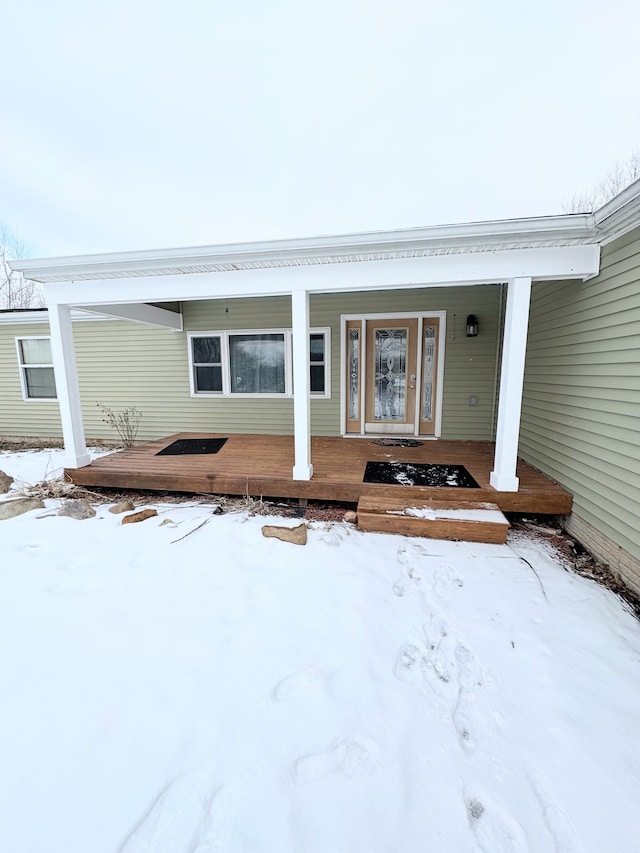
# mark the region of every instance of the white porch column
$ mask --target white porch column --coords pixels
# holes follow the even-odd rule
[[[292,345],[293,367],[294,417],[294,459],[293,480],[310,480],[314,471],[311,462],[310,413],[309,323],[309,300],[307,291],[301,290],[292,292]]]
[[[70,307],[65,304],[49,304],[48,308],[51,337],[51,346],[56,386],[63,432],[65,452],[63,463],[64,467],[73,468],[82,467],[90,463],[90,457],[87,452],[81,406],[72,328]]]
[[[520,277],[509,281],[508,286],[501,368],[501,375],[495,450],[494,468],[490,475],[490,484],[499,491],[518,491],[520,481],[516,475],[517,454],[521,413],[524,371],[531,291],[531,277]]]

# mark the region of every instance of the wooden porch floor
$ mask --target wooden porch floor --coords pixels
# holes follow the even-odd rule
[[[362,495],[401,496],[408,499],[492,502],[504,512],[552,514],[569,514],[572,502],[571,494],[524,462],[519,461],[517,474],[520,479],[520,489],[517,493],[496,491],[488,484],[493,462],[494,445],[488,442],[444,441],[424,441],[417,447],[380,446],[365,438],[313,437],[312,442],[313,478],[309,481],[293,481],[292,476],[294,453],[293,436],[244,435],[201,433],[180,433],[99,458],[86,467],[65,470],[66,478],[77,485],[194,493],[248,495],[263,497],[299,498],[356,503]],[[367,461],[394,461],[414,463],[436,463],[464,465],[481,488],[436,488],[362,483]],[[217,454],[186,456],[155,455],[177,439],[227,437],[227,442]]]

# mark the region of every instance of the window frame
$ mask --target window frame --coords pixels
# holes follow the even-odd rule
[[[48,335],[24,335],[15,337],[17,357],[23,400],[30,403],[49,403],[58,401],[57,390],[57,386],[55,380],[55,372],[53,362],[53,357],[50,363],[26,364],[23,360],[23,356],[21,342],[29,340],[47,340],[51,346],[51,337]],[[48,397],[30,396],[26,373],[26,370],[31,368],[50,368],[53,372],[55,396]]]
[[[223,336],[219,333],[189,333],[189,369],[191,396],[206,396],[219,397],[225,395],[225,358],[223,350],[224,343]],[[197,367],[212,366],[217,366],[218,362],[203,363],[194,361],[193,338],[213,338],[215,337],[220,338],[220,362],[222,385],[222,391],[198,391],[196,387],[196,373]]]
[[[310,390],[310,399],[327,399],[331,398],[331,331],[330,327],[310,327],[309,331],[309,335],[323,335],[324,339],[324,356],[322,364],[324,371],[324,391],[320,392],[315,392]],[[317,366],[317,362],[313,362],[310,358],[310,367]],[[309,342],[309,355],[310,353],[310,340]],[[311,376],[309,380],[311,384]]]
[[[195,331],[187,331],[190,392],[191,397],[202,398],[265,399],[293,399],[293,386],[292,330],[288,328],[272,328],[270,329],[238,329]],[[280,335],[284,336],[285,376],[285,393],[267,392],[235,392],[231,391],[230,358],[229,337],[244,335]],[[204,366],[194,361],[193,338],[220,337],[220,345],[222,376],[222,391],[198,391],[196,385],[196,366]],[[311,327],[308,335],[323,335],[324,339],[324,392],[309,392],[310,399],[327,399],[331,397],[330,379],[331,375],[330,367],[331,333],[330,327]],[[310,361],[310,368],[315,363]]]

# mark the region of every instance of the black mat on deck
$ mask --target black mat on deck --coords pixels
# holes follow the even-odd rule
[[[419,447],[424,443],[420,440],[401,438],[382,438],[380,439],[373,440],[373,444],[380,446],[414,447]]]
[[[205,438],[197,439],[180,439],[175,441],[154,455],[195,455],[214,454],[218,452],[228,439],[226,438],[215,438],[209,439]]]
[[[416,464],[397,462],[382,462],[368,461],[366,467],[363,482],[367,483],[432,487],[480,488],[478,484],[463,465],[438,464]]]

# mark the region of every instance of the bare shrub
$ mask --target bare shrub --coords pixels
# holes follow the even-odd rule
[[[100,403],[96,403],[102,414],[102,421],[115,430],[119,437],[123,448],[130,448],[134,446],[140,423],[142,417],[142,413],[134,407],[129,407],[119,410],[114,410]]]

